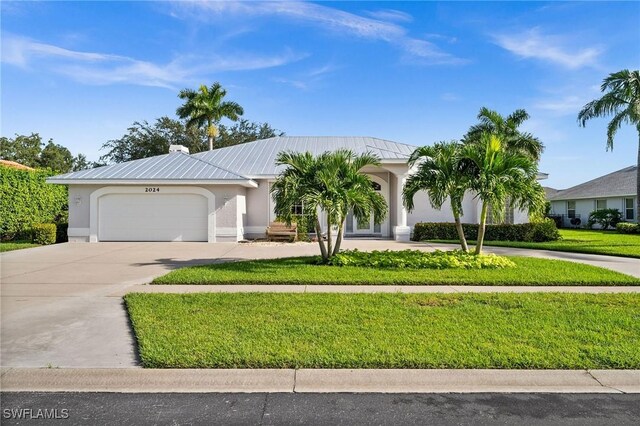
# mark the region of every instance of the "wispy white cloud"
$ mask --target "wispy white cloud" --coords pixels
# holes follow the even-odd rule
[[[275,78],[273,81],[291,86],[297,89],[306,91],[310,90],[329,75],[339,69],[339,67],[333,64],[329,63],[320,67],[311,69],[303,73],[299,73],[293,78]]]
[[[457,101],[461,99],[460,96],[457,95],[453,93],[447,92],[448,93],[443,93],[440,97],[443,101],[452,102],[453,102]]]
[[[567,37],[543,34],[539,28],[534,28],[526,31],[512,34],[499,34],[493,36],[495,43],[501,47],[520,57],[528,59],[536,59],[554,63],[570,69],[576,69],[595,65],[603,50],[602,46],[593,46],[581,48],[570,47]]]
[[[229,71],[253,70],[276,67],[299,60],[306,56],[287,50],[273,56],[260,56],[244,53],[221,56],[213,54],[205,57],[179,56],[166,63],[156,63],[119,55],[71,50],[10,34],[2,34],[2,62],[27,69],[36,68],[49,70],[86,84],[100,85],[117,84],[117,83],[174,88],[176,84],[188,82],[211,73]]]
[[[172,3],[171,15],[178,18],[202,20],[220,18],[231,15],[244,16],[268,16],[284,18],[320,27],[322,29],[361,38],[386,42],[400,49],[406,54],[421,59],[423,63],[436,64],[460,64],[466,61],[442,50],[432,42],[409,36],[407,29],[397,23],[386,20],[369,18],[326,6],[312,3],[296,1],[274,2],[206,2],[181,1]],[[395,13],[396,20],[400,15]]]
[[[409,14],[402,11],[391,9],[380,9],[382,10],[371,11],[367,11],[366,14],[371,17],[378,20],[396,22],[413,22],[413,17]]]
[[[538,109],[552,112],[557,114],[564,115],[572,114],[577,115],[578,111],[588,102],[588,98],[581,96],[569,95],[558,98],[547,99],[536,101],[533,105],[533,107]]]

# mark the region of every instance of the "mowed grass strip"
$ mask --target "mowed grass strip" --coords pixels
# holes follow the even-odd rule
[[[573,262],[523,257],[509,257],[517,267],[498,269],[415,269],[325,266],[315,264],[313,256],[292,258],[246,261],[187,267],[176,270],[153,280],[152,284],[305,284],[356,285],[506,285],[510,286],[539,285],[640,285],[640,279],[606,269]]]
[[[484,244],[488,246],[496,246],[520,248],[526,248],[594,254],[608,255],[626,257],[640,258],[640,235],[636,234],[621,234],[614,231],[574,230],[561,229],[559,231],[562,239],[558,241],[536,243],[536,242],[492,241],[485,241]],[[451,243],[458,244],[458,240],[429,240],[433,242]],[[475,244],[475,241],[469,241],[470,244]]]
[[[498,294],[349,294],[197,293],[193,294],[129,294],[124,298],[134,328],[143,365],[150,368],[492,368],[515,369],[636,369],[640,368],[640,294],[562,294],[558,293]]]
[[[18,240],[20,241],[9,241],[0,243],[0,252],[4,252],[17,250],[36,247],[40,245],[26,241]]]

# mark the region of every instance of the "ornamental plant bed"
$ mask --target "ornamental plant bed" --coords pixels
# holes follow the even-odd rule
[[[125,301],[134,329],[143,366],[150,368],[493,368],[516,369],[640,369],[640,294],[487,293],[483,294],[359,294],[199,293],[194,294],[128,294]]]
[[[573,262],[512,256],[507,258],[515,267],[486,269],[425,269],[376,267],[366,266],[340,266],[318,265],[318,257],[306,257],[245,261],[180,268],[156,279],[151,284],[277,284],[308,285],[319,284],[342,285],[513,285],[640,285],[640,279],[606,269]]]

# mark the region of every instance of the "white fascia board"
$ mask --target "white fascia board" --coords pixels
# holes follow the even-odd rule
[[[47,179],[45,182],[54,184],[77,185],[135,185],[139,186],[150,185],[239,185],[252,188],[257,188],[258,184],[252,180],[128,180],[106,179]]]

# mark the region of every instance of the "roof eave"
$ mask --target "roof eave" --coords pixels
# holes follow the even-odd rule
[[[250,188],[257,188],[258,184],[251,179],[231,179],[205,180],[163,179],[150,179],[146,180],[142,179],[139,180],[135,179],[57,179],[54,177],[46,180],[47,183],[55,184],[74,185],[162,185],[239,185]]]

